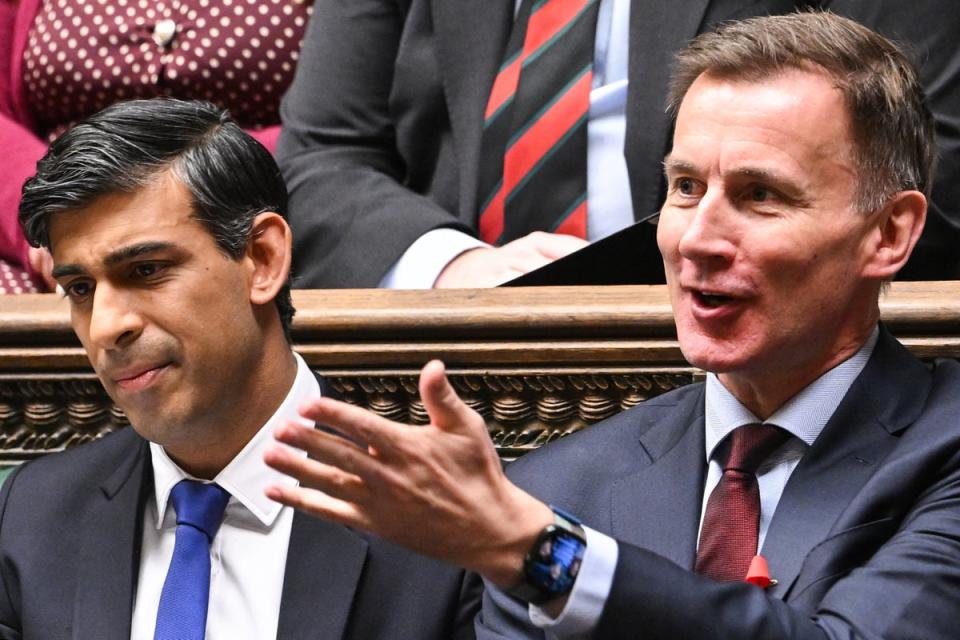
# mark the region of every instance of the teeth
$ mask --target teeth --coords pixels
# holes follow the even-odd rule
[[[701,292],[700,297],[707,306],[716,307],[721,305],[730,299],[728,296],[719,295],[706,292]]]

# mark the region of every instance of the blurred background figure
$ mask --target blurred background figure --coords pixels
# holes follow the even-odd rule
[[[272,152],[279,132],[278,103],[293,77],[305,28],[313,8],[311,0],[0,0],[0,144],[5,151],[0,163],[0,292],[17,293],[53,288],[39,275],[46,270],[47,253],[29,249],[17,226],[16,215],[22,182],[35,172],[35,163],[46,152],[47,144],[75,122],[117,101],[164,95],[208,100],[230,111],[235,120]]]
[[[668,3],[649,0],[407,0],[354,0],[318,2],[294,82],[282,106],[284,129],[277,156],[290,190],[295,246],[295,288],[368,287],[412,288],[493,286],[533,270],[659,211],[664,195],[662,159],[669,150],[670,121],[664,109],[671,57],[697,35],[726,20],[822,8],[852,19],[907,45],[917,62],[936,122],[940,157],[926,229],[912,258],[897,277],[906,280],[951,279],[960,276],[960,73],[960,17],[953,0],[682,0]],[[631,260],[644,282],[662,282],[663,272],[652,225],[641,225]]]

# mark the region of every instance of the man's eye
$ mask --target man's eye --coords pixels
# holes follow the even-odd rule
[[[133,270],[135,276],[139,278],[148,278],[154,275],[160,271],[160,265],[153,263],[143,263],[135,266]]]
[[[86,297],[92,291],[92,287],[89,283],[80,281],[82,282],[74,282],[67,285],[64,289],[66,296],[72,299],[80,299]]]
[[[676,191],[683,196],[690,196],[697,197],[703,194],[703,188],[701,184],[692,178],[677,178],[674,183]]]
[[[754,187],[751,191],[751,199],[755,202],[765,202],[775,198],[775,193],[764,187]]]

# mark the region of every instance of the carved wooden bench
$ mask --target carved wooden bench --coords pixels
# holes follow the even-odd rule
[[[430,357],[445,360],[454,384],[466,400],[486,417],[491,437],[504,457],[512,458],[600,420],[655,395],[697,379],[702,374],[684,362],[678,348],[665,287],[629,286],[592,288],[568,287],[433,291],[315,290],[293,292],[298,313],[293,328],[295,348],[350,401],[393,419],[421,424],[428,419],[416,391],[417,372]],[[68,303],[54,294],[0,297],[0,465],[9,465],[93,439],[127,424],[123,413],[114,407],[100,386],[70,328]],[[921,358],[960,357],[960,282],[895,283],[882,301],[883,318],[892,331]]]

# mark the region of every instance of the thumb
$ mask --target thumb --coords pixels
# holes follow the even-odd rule
[[[472,420],[476,414],[460,399],[446,377],[444,364],[438,360],[432,360],[422,368],[419,384],[421,398],[433,424],[442,429],[451,431],[462,428]]]

